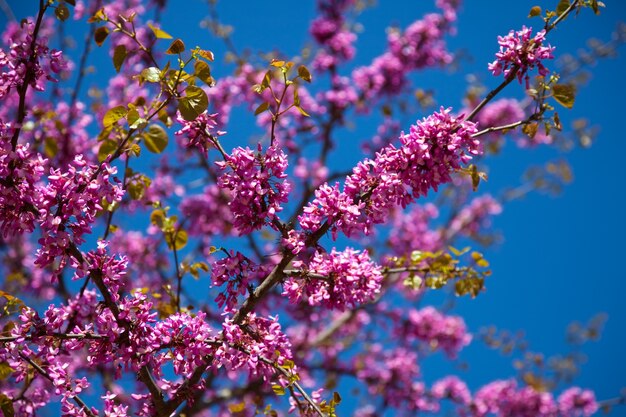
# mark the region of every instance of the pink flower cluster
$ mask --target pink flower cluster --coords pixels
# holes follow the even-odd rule
[[[88,165],[81,156],[77,156],[65,172],[60,169],[51,168],[48,183],[41,191],[41,199],[37,204],[42,235],[39,242],[42,246],[37,253],[36,264],[42,267],[49,265],[59,256],[64,256],[71,244],[79,245],[84,242],[83,235],[91,233],[91,226],[95,219],[97,214],[103,210],[102,204],[104,200],[109,204],[120,201],[124,193],[122,187],[118,184],[112,184],[108,179],[116,173],[116,169],[103,162],[100,166],[94,165]]]
[[[382,95],[394,95],[400,93],[407,84],[406,74],[413,70],[429,67],[446,65],[451,62],[452,56],[447,50],[443,37],[448,33],[453,32],[452,24],[456,19],[455,9],[457,5],[452,2],[440,2],[436,4],[443,9],[443,14],[432,13],[427,15],[411,24],[404,32],[397,30],[391,31],[388,36],[389,51],[374,59],[370,66],[357,68],[352,75],[355,83],[367,98],[374,99]]]
[[[389,237],[389,243],[392,249],[392,253],[398,256],[407,255],[416,250],[433,252],[439,250],[444,244],[440,231],[432,228],[431,222],[439,216],[439,211],[435,205],[429,203],[424,205],[414,205],[408,213],[397,213],[392,226]]]
[[[451,221],[446,233],[449,238],[458,235],[463,235],[471,237],[475,237],[483,230],[487,229],[491,224],[491,220],[493,216],[498,215],[502,213],[502,205],[494,198],[489,194],[475,198],[467,205],[462,208]]]
[[[471,159],[471,155],[478,155],[481,149],[479,141],[471,137],[477,130],[475,124],[451,115],[451,109],[441,110],[411,126],[409,133],[400,135],[401,146],[397,148],[393,145],[389,145],[377,153],[375,159],[367,159],[361,162],[353,169],[353,173],[346,179],[344,191],[340,191],[338,183],[331,187],[325,183],[315,191],[316,198],[304,208],[303,214],[299,218],[300,224],[305,231],[314,232],[320,228],[324,222],[330,225],[335,238],[339,229],[348,236],[358,233],[369,234],[375,224],[385,223],[393,207],[400,206],[405,207],[416,198],[426,195],[431,187],[436,191],[439,186],[450,181],[452,172]]]
[[[398,321],[395,330],[396,336],[412,340],[418,340],[424,342],[432,349],[442,349],[449,357],[454,358],[463,347],[469,344],[472,338],[467,331],[465,324],[462,318],[458,316],[444,315],[431,306],[418,310],[412,309],[408,311],[406,322]]]
[[[14,88],[21,88],[26,82],[39,91],[44,91],[44,80],[56,81],[52,74],[57,74],[63,70],[67,64],[62,56],[62,52],[57,50],[50,50],[47,45],[47,38],[39,37],[33,43],[33,33],[36,25],[31,21],[26,21],[20,25],[14,24],[10,26],[10,30],[4,35],[4,40],[8,42],[9,50],[0,49],[0,98],[5,97]]]
[[[39,183],[44,173],[47,161],[39,153],[33,153],[28,145],[17,144],[16,150],[12,150],[7,136],[0,138],[0,231],[3,237],[33,232],[39,214],[36,208],[41,196],[41,188]]]
[[[532,37],[532,28],[524,26],[520,31],[510,31],[508,35],[498,37],[498,42],[500,46],[500,50],[496,54],[496,60],[488,65],[488,69],[496,76],[503,74],[507,78],[513,71],[521,85],[523,77],[525,79],[527,89],[529,86],[529,80],[528,71],[537,68],[539,74],[544,76],[549,73],[548,69],[543,65],[542,60],[554,58],[552,53],[554,48],[549,45],[545,46],[543,44],[546,33],[544,29],[540,31]]]
[[[180,140],[180,146],[187,148],[197,148],[207,159],[208,155],[208,150],[212,145],[211,137],[218,137],[227,133],[219,130],[213,132],[217,125],[216,119],[218,114],[209,114],[206,110],[193,121],[186,121],[178,112],[176,121],[183,126],[181,130],[175,131],[175,135],[187,140],[186,141]]]
[[[242,325],[237,325],[228,318],[222,323],[223,330],[221,336],[223,343],[217,349],[215,353],[221,365],[225,366],[227,370],[232,371],[243,367],[248,368],[251,375],[261,375],[267,383],[274,378],[277,372],[271,364],[283,365],[288,360],[292,360],[291,344],[283,332],[277,317],[263,318],[253,313],[247,316]],[[266,360],[270,361],[269,365]]]
[[[354,1],[348,0],[322,0],[317,2],[321,16],[313,21],[310,28],[310,32],[314,39],[322,48],[315,57],[312,64],[315,69],[321,72],[328,70],[335,67],[340,63],[354,58],[355,50],[353,44],[356,40],[356,35],[345,28],[345,20],[343,15],[349,7],[353,5]]]
[[[225,290],[219,294],[215,300],[220,308],[226,306],[227,311],[233,310],[236,306],[238,297],[246,295],[250,287],[257,277],[261,277],[266,268],[262,268],[256,264],[239,252],[230,251],[227,257],[220,260],[216,261],[211,264],[211,275],[212,285],[219,287],[226,284]]]
[[[481,388],[475,395],[471,405],[472,417],[483,417],[489,414],[501,417],[554,417],[559,416],[566,417],[583,416],[587,417],[595,413],[598,407],[593,393],[576,387],[564,391],[556,402],[551,393],[539,392],[528,386],[518,389],[515,381],[511,380],[493,382]]]
[[[333,248],[330,253],[316,252],[311,261],[307,264],[301,261],[295,261],[292,265],[296,268],[302,268],[302,276],[285,279],[283,295],[288,296],[291,303],[298,303],[304,296],[310,305],[321,305],[327,308],[343,310],[374,299],[379,292],[383,278],[381,268],[371,260],[368,253],[348,248],[343,251],[337,251]]]
[[[216,184],[210,184],[205,187],[202,194],[185,197],[180,205],[180,210],[185,216],[189,218],[194,227],[190,231],[191,234],[205,237],[210,237],[217,234],[230,235],[233,228],[234,216],[227,204],[231,199],[229,191],[221,189]]]
[[[354,363],[357,378],[365,382],[371,395],[382,396],[385,403],[393,407],[415,411],[432,411],[436,405],[428,396],[423,382],[419,381],[420,371],[418,358],[415,352],[401,347],[395,348],[384,348],[379,344],[375,344],[364,354],[355,358]]]
[[[118,258],[111,256],[107,253],[108,242],[102,241],[98,242],[97,250],[88,252],[84,257],[84,263],[76,265],[76,271],[73,279],[80,279],[92,274],[97,274],[108,290],[112,299],[116,303],[120,301],[119,293],[126,285],[126,271],[128,267],[128,262],[127,258],[123,256]]]
[[[278,219],[277,213],[282,211],[281,204],[287,202],[289,192],[291,188],[286,179],[287,157],[280,148],[271,145],[263,155],[260,145],[256,154],[248,148],[244,149],[240,147],[234,149],[224,162],[217,162],[218,166],[223,170],[230,166],[231,171],[224,173],[220,176],[218,184],[220,188],[232,191],[232,199],[229,205],[231,210],[235,217],[234,224],[241,234],[246,234]]]

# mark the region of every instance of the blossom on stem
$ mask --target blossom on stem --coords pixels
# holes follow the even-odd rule
[[[516,71],[516,77],[521,84],[524,77],[527,89],[529,85],[529,79],[528,72],[536,67],[540,75],[544,76],[549,73],[548,69],[543,65],[542,60],[547,59],[552,59],[554,47],[549,45],[544,46],[546,31],[542,30],[532,36],[532,28],[524,26],[520,31],[510,31],[508,35],[498,37],[498,42],[500,46],[500,50],[496,54],[496,60],[488,65],[488,69],[496,76],[504,74],[505,78],[509,76],[512,71]]]
[[[342,311],[373,299],[379,293],[383,276],[380,267],[371,260],[368,253],[348,248],[343,251],[337,251],[333,249],[330,253],[316,252],[312,260],[306,265],[301,261],[295,261],[293,266],[297,268],[303,268],[302,276],[288,278],[283,285],[283,295],[287,296],[292,303],[298,303],[304,296],[310,305],[321,305],[325,307]]]
[[[305,231],[316,232],[325,221],[329,225],[335,239],[338,229],[349,237],[358,233],[369,234],[375,224],[385,223],[393,208],[397,206],[405,207],[416,198],[426,195],[431,188],[436,191],[440,185],[451,181],[451,173],[458,169],[481,151],[480,142],[471,135],[477,132],[476,124],[451,115],[451,109],[441,110],[411,126],[409,133],[400,135],[401,147],[390,145],[380,150],[373,159],[367,159],[359,163],[345,182],[344,191],[340,191],[338,183],[334,187],[324,184],[315,191],[316,198],[304,208],[303,214],[299,216],[300,224]]]
[[[232,191],[232,199],[229,205],[235,218],[234,224],[241,234],[246,234],[258,229],[278,219],[277,213],[282,211],[281,204],[287,202],[287,198],[291,188],[290,184],[286,179],[287,157],[279,147],[271,146],[262,154],[260,145],[256,154],[248,148],[235,148],[225,161],[216,163],[222,170],[231,169],[220,176],[218,183],[219,187]]]

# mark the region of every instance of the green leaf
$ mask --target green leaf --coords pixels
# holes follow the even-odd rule
[[[103,120],[103,124],[105,128],[113,125],[126,116],[128,112],[125,106],[119,105],[108,110],[105,114]]]
[[[154,26],[150,23],[148,23],[149,28],[151,29],[157,39],[172,39],[172,36],[166,32]]]
[[[306,117],[310,117],[310,115],[304,110],[299,106],[296,106],[297,110],[304,116]]]
[[[274,384],[273,386],[272,384],[272,389],[276,395],[284,395],[286,391],[285,392],[285,388],[280,385],[276,384]]]
[[[123,45],[119,45],[114,48],[113,62],[114,66],[117,72],[119,73],[122,65],[127,55],[127,51],[125,46]]]
[[[0,365],[0,381],[3,380],[7,379],[15,370],[9,366],[7,362],[1,362]]]
[[[533,17],[540,16],[542,11],[541,7],[539,6],[536,6],[532,7],[529,13],[529,16],[527,17]]]
[[[0,394],[0,409],[5,417],[13,417],[15,416],[15,412],[12,399],[10,398],[5,394]]]
[[[47,157],[52,158],[57,155],[58,151],[58,145],[56,141],[53,137],[46,137],[44,140],[44,153]]]
[[[141,74],[140,74],[142,79],[149,82],[156,83],[160,81],[161,79],[161,72],[158,68],[154,67],[150,67],[142,70]]]
[[[116,141],[109,139],[107,139],[102,142],[98,151],[98,161],[101,162],[105,160],[108,156],[112,154],[117,150],[117,146],[118,146]]]
[[[66,20],[70,17],[70,13],[69,8],[63,3],[59,3],[55,10],[55,15],[59,20],[64,22]]]
[[[196,86],[188,86],[185,90],[186,95],[179,100],[178,110],[179,110],[183,118],[188,121],[193,121],[208,108],[208,98],[205,92],[200,88]]]
[[[142,135],[146,147],[150,152],[158,154],[162,152],[166,147],[168,143],[168,136],[166,131],[160,126],[155,124],[151,124],[148,128]]]
[[[164,228],[163,227],[165,223],[165,211],[162,209],[156,209],[151,213],[150,218],[150,222],[160,228]]]
[[[203,58],[211,62],[214,61],[214,56],[213,52],[207,50],[203,50],[198,48],[197,50],[196,48],[196,53]]]
[[[170,249],[180,250],[185,247],[188,241],[188,233],[184,230],[178,230],[171,233],[167,233],[165,236],[166,242]]]
[[[147,124],[147,120],[143,118],[140,117],[139,112],[135,109],[137,108],[131,108],[128,113],[126,117],[130,129],[138,129],[145,126]]]
[[[262,104],[258,106],[254,113],[255,116],[260,114],[269,109],[269,103],[265,102],[262,103]]]
[[[536,134],[538,130],[538,123],[529,123],[522,126],[522,132],[532,139]]]
[[[102,45],[108,36],[109,32],[109,30],[106,26],[102,26],[97,28],[94,33],[94,39],[97,45],[100,46]]]
[[[570,84],[557,84],[552,87],[553,92],[553,96],[556,101],[563,106],[567,108],[572,108],[574,104],[575,98],[575,89],[574,85]]]
[[[229,404],[228,407],[229,411],[232,413],[239,413],[245,410],[246,403],[244,402],[240,402],[242,403]]]
[[[172,55],[183,53],[185,49],[185,45],[181,39],[175,39],[164,53]]]
[[[206,84],[210,86],[214,86],[214,81],[211,75],[210,68],[208,64],[202,61],[196,61],[194,65],[194,75],[201,80]]]
[[[559,16],[565,12],[568,9],[570,5],[570,1],[568,0],[560,0],[560,1],[557,6],[556,10],[557,16]]]
[[[312,78],[310,73],[306,66],[302,65],[298,67],[298,75],[305,81],[309,83],[312,81]]]

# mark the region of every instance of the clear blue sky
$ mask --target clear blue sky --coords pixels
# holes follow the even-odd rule
[[[559,110],[566,127],[572,119],[584,117],[602,129],[591,149],[576,149],[566,155],[573,168],[575,181],[557,198],[532,193],[522,201],[512,202],[494,222],[505,238],[501,244],[484,252],[495,274],[488,282],[488,291],[476,299],[460,301],[457,309],[465,318],[472,332],[491,324],[514,331],[523,329],[533,350],[553,354],[565,351],[565,328],[573,320],[586,321],[598,312],[606,312],[609,316],[601,340],[586,346],[588,361],[577,381],[579,385],[594,389],[600,399],[614,397],[626,383],[626,272],[625,268],[626,202],[626,139],[624,135],[624,98],[626,94],[626,47],[621,47],[618,58],[602,60],[593,70],[593,79],[579,92],[573,111]],[[438,104],[458,108],[466,85],[462,74],[475,73],[489,86],[495,86],[498,80],[490,76],[486,68],[497,48],[496,37],[525,25],[538,25],[539,21],[526,18],[531,6],[543,3],[553,7],[558,2],[465,0],[459,15],[458,34],[448,40],[452,51],[464,50],[471,56],[455,74],[428,71],[415,77],[416,86],[436,90]],[[307,39],[307,30],[314,11],[314,2],[277,0],[271,2],[224,0],[217,6],[223,21],[235,26],[234,41],[239,48],[247,47],[257,51],[281,50],[294,56]],[[359,36],[356,64],[366,64],[385,47],[384,27],[390,24],[404,27],[423,13],[434,10],[431,1],[379,0],[380,5],[364,12],[359,19],[365,29]],[[576,52],[591,36],[607,41],[619,20],[626,21],[626,1],[606,0],[607,7],[599,17],[584,9],[579,17],[569,19],[550,35],[549,42],[556,47],[555,55]],[[203,0],[171,1],[163,21],[163,28],[190,46],[200,45],[216,52],[215,78],[226,75],[228,70],[219,67],[225,48],[197,25],[198,17],[206,15],[207,9]],[[525,167],[559,157],[559,152],[551,148],[520,150],[509,144],[501,155],[488,161],[491,179],[480,190],[498,193],[505,186],[517,184]],[[472,365],[466,377],[475,386],[495,378],[504,378],[513,374],[510,358],[501,359],[496,352],[487,350],[477,342],[461,356]],[[35,2],[8,1],[18,18],[34,13]],[[519,97],[520,87],[512,84],[503,94]],[[626,417],[626,407],[622,406],[610,415]],[[355,132],[355,138],[367,137],[367,132]],[[426,372],[440,373],[426,364]]]

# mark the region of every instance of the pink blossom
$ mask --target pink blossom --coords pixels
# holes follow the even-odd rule
[[[553,58],[552,52],[555,49],[549,45],[545,46],[543,44],[546,34],[545,30],[541,30],[531,38],[532,34],[532,28],[524,26],[520,31],[510,31],[508,35],[498,37],[498,42],[500,46],[500,50],[496,54],[496,60],[488,65],[488,69],[496,76],[503,74],[507,78],[513,71],[521,85],[523,77],[526,81],[526,89],[529,85],[529,79],[528,72],[536,67],[540,75],[544,76],[549,73],[548,69],[543,65],[542,60]]]
[[[305,297],[310,305],[321,305],[332,309],[344,310],[365,302],[373,300],[380,290],[382,279],[381,267],[372,262],[367,252],[361,252],[348,248],[341,252],[334,249],[329,254],[317,252],[307,265],[300,261],[293,262],[295,268],[303,267],[302,277],[290,277],[285,281],[283,295],[289,297],[291,303],[296,303]]]

